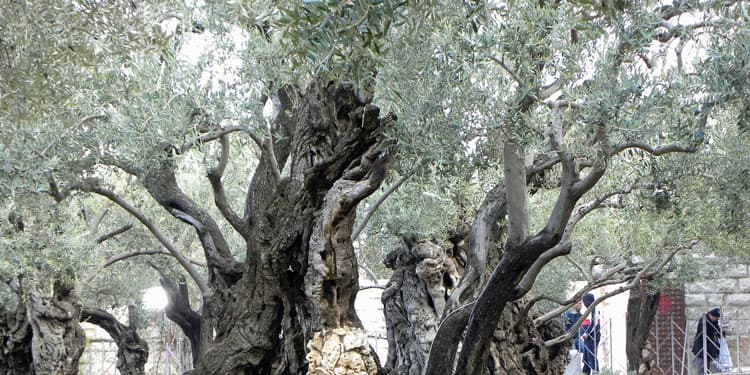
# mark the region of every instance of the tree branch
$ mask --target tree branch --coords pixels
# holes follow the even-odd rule
[[[244,129],[240,126],[230,126],[232,127],[221,128],[217,130],[208,133],[190,141],[184,144],[178,148],[175,149],[178,154],[183,154],[191,148],[197,145],[206,143],[214,140],[219,139],[228,134],[239,131]]]
[[[361,233],[366,226],[370,219],[384,201],[394,192],[407,180],[415,173],[413,172],[409,173],[409,174],[402,176],[379,197],[372,205],[364,216],[362,220],[359,224],[354,231],[352,235],[352,241],[358,238]]]
[[[217,207],[224,217],[237,232],[247,240],[249,235],[244,227],[244,221],[239,217],[231,206],[228,200],[221,180],[228,162],[230,150],[230,146],[227,135],[220,136],[221,154],[219,162],[217,166],[210,170],[207,176],[212,187],[214,195],[214,201]]]
[[[652,155],[657,156],[669,153],[692,153],[697,151],[697,146],[693,144],[687,146],[683,146],[676,143],[662,145],[652,146],[644,142],[628,142],[614,146],[608,156],[612,156],[628,149],[634,148],[642,150]]]
[[[490,59],[499,65],[518,83],[520,88],[524,91],[528,91],[527,87],[524,81],[501,59],[495,56],[489,56]]]
[[[275,155],[274,146],[272,139],[272,134],[267,139],[263,139],[251,132],[248,133],[251,138],[261,150],[262,159],[266,161],[272,172],[272,176],[273,176],[276,184],[281,180],[281,175],[278,161]]]
[[[632,190],[632,186],[623,190],[611,191],[606,193],[592,201],[581,205],[575,214],[571,216],[563,232],[560,242],[556,245],[542,254],[534,263],[525,274],[514,290],[514,298],[517,299],[529,292],[542,268],[555,258],[569,254],[572,248],[572,244],[570,238],[575,227],[582,218],[597,208],[606,207],[605,202],[611,197],[616,195],[629,194]]]
[[[131,229],[132,228],[132,224],[126,224],[114,230],[99,237],[94,241],[99,244],[100,244],[110,239]]]
[[[503,160],[504,178],[506,189],[507,214],[508,228],[507,241],[513,244],[519,244],[523,242],[528,235],[529,223],[527,187],[524,162],[521,151],[518,144],[513,141],[505,141],[503,151]]]
[[[158,255],[173,256],[170,252],[164,250],[148,249],[141,249],[133,251],[121,253],[108,258],[102,268],[108,267],[117,262],[133,257],[144,255]],[[205,261],[203,261],[191,258],[187,258],[191,263],[199,266],[206,267],[207,265]]]
[[[113,192],[98,186],[92,186],[90,191],[105,197],[111,200],[124,209],[144,225],[169,252],[173,256],[177,259],[180,264],[188,273],[204,295],[210,294],[208,286],[201,276],[193,266],[171,242],[156,227],[143,213]]]
[[[87,226],[87,230],[92,238],[97,232],[99,226],[103,220],[103,219],[108,212],[109,208],[113,202],[107,200],[103,206],[99,209],[94,217],[89,219],[88,215],[85,215],[84,220]],[[85,213],[85,206],[83,210]]]

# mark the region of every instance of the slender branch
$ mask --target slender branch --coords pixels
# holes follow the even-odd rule
[[[104,205],[98,210],[96,215],[89,221],[87,221],[87,229],[90,235],[94,236],[98,230],[98,228],[113,202],[107,200]]]
[[[102,268],[108,267],[117,262],[130,258],[143,255],[160,255],[173,256],[170,252],[164,250],[150,249],[142,249],[133,251],[122,253],[109,257],[106,261]],[[192,258],[188,258],[189,262],[193,264],[204,267],[207,266],[206,261],[197,260]]]
[[[526,90],[526,85],[524,81],[522,81],[520,77],[501,59],[495,56],[489,56],[490,59],[502,67],[519,85],[522,89]]]
[[[224,136],[231,133],[243,130],[243,127],[239,126],[232,126],[230,127],[222,128],[208,133],[190,141],[177,148],[177,153],[181,154],[185,152],[191,148],[197,145],[209,142],[214,140],[219,139]]]
[[[266,158],[270,164],[272,172],[277,184],[281,179],[281,174],[277,158],[276,158],[274,150],[274,145],[271,136],[264,142],[264,145],[267,153]]]
[[[626,189],[607,192],[594,200],[580,206],[576,213],[572,215],[567,224],[559,243],[550,249],[546,251],[536,260],[525,274],[514,290],[514,298],[519,298],[529,292],[542,268],[555,258],[562,256],[567,255],[571,252],[572,246],[570,238],[575,227],[581,219],[594,210],[600,208],[609,207],[604,203],[611,197],[616,195],[629,194],[632,190],[632,186]]]
[[[100,244],[108,240],[113,238],[118,235],[123,233],[131,229],[132,228],[132,224],[126,224],[114,230],[99,237],[94,241],[99,244]]]
[[[409,173],[409,174],[402,176],[379,197],[369,209],[359,224],[355,229],[352,235],[352,241],[358,238],[361,233],[366,226],[370,219],[384,201],[394,192],[407,180],[415,173],[413,172]]]
[[[585,270],[581,264],[569,257],[565,257],[566,261],[568,261],[572,265],[579,270],[582,275],[587,276],[587,274]],[[590,281],[592,280],[587,280]]]
[[[41,152],[37,153],[44,158],[47,158],[47,153],[51,147],[57,143],[62,139],[64,134],[69,132],[71,129],[75,129],[87,122],[96,119],[106,118],[106,115],[102,113],[98,113],[96,114],[88,115],[77,122],[74,126],[70,128],[66,128],[63,133],[53,139]]]
[[[383,290],[386,289],[386,286],[382,285],[373,285],[369,286],[365,286],[359,287],[359,291],[370,289],[379,289]]]
[[[621,144],[615,146],[610,153],[610,156],[617,154],[628,149],[634,148],[642,150],[652,155],[657,156],[669,153],[694,153],[697,149],[696,145],[692,144],[688,146],[685,146],[675,143],[663,145],[652,146],[644,142],[628,142]]]
[[[112,191],[94,185],[90,191],[108,198],[124,209],[142,223],[170,253],[173,256],[177,259],[180,264],[188,273],[204,295],[208,295],[210,292],[208,286],[201,276],[193,266],[185,257],[156,227],[152,221],[147,218],[144,214]]]
[[[529,292],[542,268],[555,258],[570,254],[573,245],[568,241],[558,243],[557,245],[546,251],[539,257],[536,260],[526,272],[521,280],[514,289],[512,299],[516,299],[520,298]]]
[[[675,247],[669,254],[660,261],[658,258],[644,267],[638,272],[633,274],[627,275],[624,280],[617,280],[618,284],[627,281],[627,284],[605,294],[594,302],[586,311],[583,316],[588,315],[598,303],[611,297],[638,286],[641,279],[652,277],[662,271],[667,264],[671,261],[678,252],[684,249],[691,249],[699,240],[692,240],[689,245]],[[545,346],[551,346],[565,341],[573,337],[574,332],[581,326],[582,319],[573,326],[568,334],[556,338],[545,342]],[[590,284],[576,294],[576,298],[566,301],[568,305],[580,299],[583,294],[589,291],[602,286],[605,282],[609,282],[612,286],[612,280],[603,280],[597,285]],[[540,325],[552,318],[558,315],[561,311],[558,309],[535,319],[535,325]],[[561,308],[566,308],[569,306],[561,306]]]
[[[128,174],[137,177],[141,175],[141,171],[137,168],[131,164],[121,160],[118,160],[111,156],[107,155],[99,155],[98,160],[101,164],[111,166],[118,168]]]

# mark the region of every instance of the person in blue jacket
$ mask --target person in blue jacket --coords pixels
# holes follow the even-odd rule
[[[573,327],[578,321],[582,315],[580,311],[582,304],[581,300],[571,308],[562,315],[563,327],[566,333],[571,331]],[[571,338],[572,347],[577,350],[578,350],[577,340],[578,342],[578,335],[572,339]]]
[[[698,321],[696,333],[692,349],[695,359],[694,363],[697,370],[697,375],[703,375],[708,367],[718,359],[719,355],[719,342],[722,332],[718,321],[721,315],[719,308],[713,308]],[[704,341],[706,346],[704,351]]]
[[[585,319],[579,330],[579,339],[581,346],[580,350],[583,352],[583,364],[582,373],[589,374],[599,371],[597,355],[597,350],[601,334],[599,317],[595,307]],[[589,293],[583,297],[583,305],[587,308],[594,302],[595,298],[593,294]]]

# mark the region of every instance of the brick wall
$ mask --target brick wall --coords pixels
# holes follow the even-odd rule
[[[685,292],[683,289],[669,288],[662,291],[656,316],[651,328],[651,337],[650,342],[651,346],[657,355],[657,365],[664,374],[672,374],[674,369],[679,369],[682,359],[685,331],[686,324],[685,305]],[[687,340],[691,344],[692,340]]]

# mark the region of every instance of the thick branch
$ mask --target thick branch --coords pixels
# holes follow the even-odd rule
[[[106,311],[100,309],[84,308],[81,312],[80,320],[96,325],[105,330],[114,341],[119,342],[122,338],[123,334],[130,328],[128,326],[120,322],[112,315]]]
[[[236,231],[246,239],[248,238],[248,232],[245,227],[244,222],[236,213],[232,208],[228,200],[221,180],[228,162],[230,150],[230,146],[227,135],[223,135],[220,139],[221,148],[221,155],[218,165],[208,173],[208,178],[211,184],[214,195],[214,202],[219,210],[225,218]]]
[[[199,359],[202,352],[201,327],[202,323],[200,314],[192,309],[190,305],[187,286],[182,280],[179,285],[170,278],[158,267],[154,267],[161,275],[160,280],[161,284],[167,295],[168,301],[165,311],[167,317],[178,325],[189,340],[191,344],[193,359],[195,365]]]
[[[452,374],[456,355],[458,349],[459,339],[466,326],[475,303],[471,302],[457,308],[452,311],[442,320],[433,340],[426,363],[425,374]],[[439,347],[439,350],[434,349]]]
[[[521,155],[522,153],[518,144],[512,141],[506,141],[504,144],[504,177],[506,188],[506,195],[508,222],[508,241],[517,244],[525,240],[528,234],[529,221],[528,208],[528,199],[526,189],[526,181],[524,161]]]

